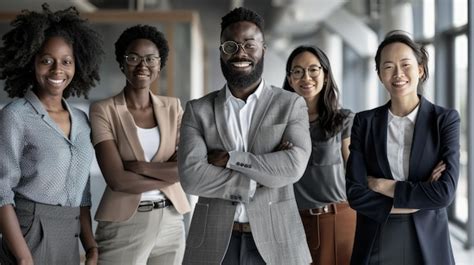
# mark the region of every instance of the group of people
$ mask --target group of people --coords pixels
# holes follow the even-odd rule
[[[115,43],[115,58],[125,78],[125,86],[118,95],[91,104],[89,115],[69,105],[65,98],[84,95],[99,81],[99,67],[103,53],[100,37],[74,8],[53,12],[45,4],[42,12],[23,11],[12,23],[13,29],[4,35],[0,55],[0,78],[5,80],[5,90],[14,100],[0,111],[0,233],[0,264],[79,264],[79,238],[85,250],[86,264],[167,264],[256,264],[386,265],[455,264],[450,244],[446,208],[454,197],[459,171],[459,116],[457,111],[434,105],[417,92],[428,76],[428,57],[426,51],[405,34],[398,32],[389,33],[379,46],[375,57],[376,71],[391,99],[383,106],[356,114],[340,106],[338,88],[334,80],[329,59],[319,47],[299,46],[289,55],[282,89],[268,84],[262,77],[266,48],[263,18],[252,10],[238,7],[222,17],[220,40],[220,64],[226,83],[221,89],[187,103],[184,113],[178,98],[154,95],[149,88],[166,65],[169,49],[165,36],[151,25],[137,25],[126,29]],[[95,216],[98,223],[95,235],[92,231],[90,208],[91,202],[89,169],[94,156],[93,149],[107,185]],[[199,196],[186,237],[183,215],[191,210],[185,193]]]

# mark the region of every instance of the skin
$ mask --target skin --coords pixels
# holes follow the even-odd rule
[[[417,89],[420,78],[422,78],[424,74],[422,65],[419,65],[412,49],[408,45],[397,42],[388,45],[383,48],[381,55],[379,78],[390,95],[391,101],[391,105],[390,109],[393,114],[403,117],[412,112],[419,105],[419,99],[417,93]],[[396,181],[392,180],[368,176],[368,187],[374,191],[389,197],[393,198],[395,191]],[[428,181],[437,181],[447,167],[441,160],[434,169]],[[391,214],[396,214],[413,213],[420,209],[407,209],[393,208]]]
[[[69,113],[62,103],[63,93],[74,77],[75,71],[74,53],[71,45],[60,37],[52,37],[45,41],[42,49],[35,57],[34,65],[37,84],[37,89],[34,91],[50,116],[62,130],[67,138],[70,134],[71,123]],[[0,208],[0,228],[9,248],[17,260],[18,264],[34,264],[30,251],[22,234],[15,211],[12,205],[7,205]],[[89,207],[81,207],[80,211],[81,241],[85,249],[91,249],[87,254],[86,265],[92,265],[97,264],[98,254],[97,248],[90,248],[97,245],[94,238],[92,231],[90,211]]]
[[[327,80],[326,75],[322,69],[320,73],[317,77],[310,77],[307,70],[302,78],[293,78],[290,74],[287,78],[290,85],[295,91],[296,93],[304,98],[308,107],[309,120],[312,121],[316,120],[319,114],[318,111],[318,106],[319,100],[324,84]],[[297,55],[293,60],[291,64],[291,69],[299,67],[306,69],[311,66],[321,66],[320,60],[311,52],[306,51]],[[345,164],[346,164],[349,156],[349,152],[350,138],[346,138],[342,140],[341,150]]]
[[[249,75],[255,68],[256,63],[262,59],[265,53],[265,48],[263,45],[253,53],[248,53],[241,48],[234,54],[230,55],[220,52],[220,56],[224,63],[226,64],[235,71]],[[234,41],[238,43],[242,43],[248,40],[255,40],[260,42],[264,41],[263,35],[259,28],[253,23],[246,21],[240,21],[242,22],[237,22],[230,25],[222,32],[221,43],[230,40]],[[246,87],[235,87],[229,86],[231,93],[236,97],[245,101],[248,97],[250,95],[255,92],[255,91],[262,80],[260,77],[257,81]],[[219,150],[210,150],[208,154],[208,162],[214,166],[225,167],[229,159],[229,155],[227,151]]]
[[[247,52],[240,47],[237,53],[230,55],[220,52],[221,59],[231,68],[235,71],[245,74],[250,74],[255,68],[256,63],[262,59],[265,53],[265,47],[262,46],[253,53]],[[263,42],[263,35],[259,28],[253,23],[245,21],[237,22],[230,25],[222,32],[221,42],[232,40],[238,43],[242,43],[248,40],[255,40],[259,42]],[[229,87],[234,96],[245,101],[250,94],[254,93],[261,81],[261,78],[252,84],[246,87]]]
[[[97,160],[106,181],[110,188],[115,191],[138,194],[172,184],[179,181],[175,154],[166,162],[123,161],[118,150],[117,143],[113,140],[108,140],[100,143],[95,146]],[[122,71],[126,78],[126,84],[124,90],[127,107],[134,120],[136,125],[142,128],[152,128],[157,126],[152,104],[149,93],[151,84],[159,78],[160,70],[160,66],[151,67],[146,65],[143,61],[138,66],[130,66],[124,60],[122,64]],[[137,39],[130,43],[125,54],[134,53],[140,56],[150,55],[153,54],[159,56],[159,50],[153,42],[147,39]]]

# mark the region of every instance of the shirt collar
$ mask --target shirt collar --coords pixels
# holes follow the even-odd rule
[[[254,98],[259,99],[262,92],[265,87],[263,77],[262,80],[255,91],[247,98],[247,101],[251,100]],[[226,84],[225,93],[226,91],[225,97],[226,95],[226,102],[227,102],[232,99],[233,100],[242,100],[233,96],[228,85],[229,84]]]
[[[397,116],[392,113],[389,108],[388,123],[390,123],[393,119],[397,118],[402,119],[407,119],[412,123],[414,124],[416,120],[417,115],[419,110],[419,105],[421,104],[418,104],[409,114],[403,117]]]
[[[49,115],[44,106],[41,102],[36,94],[31,90],[30,90],[28,91],[27,91],[24,97],[33,107],[38,114],[45,115]],[[72,112],[70,111],[70,107],[67,102],[64,98],[62,98],[62,102],[66,108],[66,109],[72,116]]]

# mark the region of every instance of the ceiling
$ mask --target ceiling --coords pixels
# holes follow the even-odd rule
[[[51,7],[55,9],[65,8],[74,5],[82,12],[92,12],[107,9],[128,9],[133,10],[178,9],[197,10],[200,14],[204,29],[208,23],[220,23],[220,18],[231,9],[238,6],[244,6],[256,11],[258,13],[263,16],[266,22],[266,31],[271,35],[286,36],[299,36],[309,34],[316,31],[320,25],[320,23],[330,16],[334,11],[342,8],[351,9],[351,13],[368,13],[364,10],[368,3],[377,2],[376,0],[261,0],[198,0],[88,0],[43,0],[48,2]],[[34,0],[16,0],[12,1],[2,0],[0,4],[0,11],[19,11],[23,9],[40,9],[42,1]]]

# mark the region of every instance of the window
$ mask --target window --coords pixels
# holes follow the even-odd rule
[[[425,46],[426,51],[427,49],[428,55],[428,61],[429,77],[425,82],[424,86],[423,87],[422,95],[432,102],[435,103],[435,79],[433,75],[434,75],[435,71],[435,48],[433,44],[430,44]]]
[[[430,38],[434,36],[435,30],[435,0],[423,0],[423,37],[426,38]]]
[[[468,12],[467,14],[468,6],[468,0],[452,0],[453,8],[452,7],[453,13],[453,26],[458,27],[467,24],[468,20]]]
[[[463,34],[464,35],[457,36],[454,41],[455,55],[454,70],[454,99],[455,107],[459,112],[461,118],[460,137],[460,173],[458,185],[457,184],[456,198],[454,206],[454,219],[463,224],[467,223],[468,213],[468,135],[468,129],[467,125],[468,115],[467,111],[468,85],[468,63],[466,54],[468,54],[468,40],[467,35]]]

